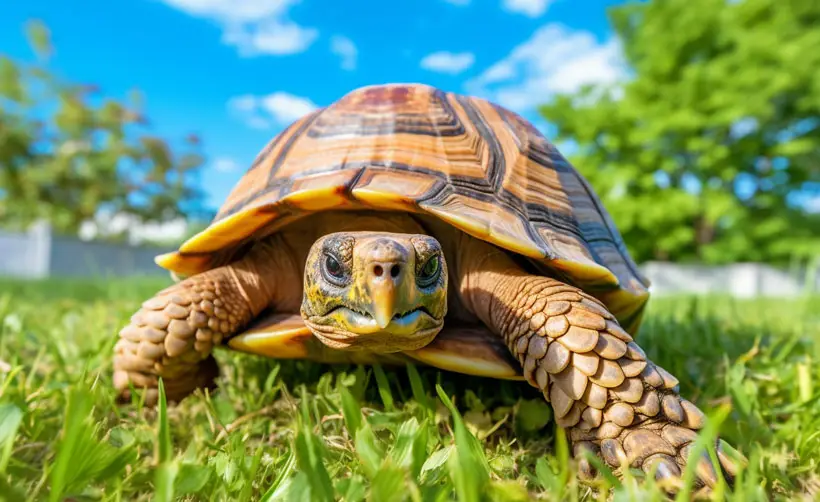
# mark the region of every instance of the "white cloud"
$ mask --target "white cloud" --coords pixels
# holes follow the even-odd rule
[[[318,31],[314,29],[307,29],[291,22],[282,22],[278,20],[270,20],[265,22],[257,23],[253,25],[237,25],[228,27],[223,35],[223,43],[236,46],[242,56],[250,57],[262,54],[284,55],[299,53],[307,49],[318,35]]]
[[[316,109],[317,105],[307,98],[280,91],[264,96],[242,95],[230,99],[228,103],[229,110],[245,122],[250,127],[260,129],[269,129],[276,125],[285,126]]]
[[[428,55],[422,59],[420,63],[421,67],[428,70],[442,73],[457,74],[462,72],[471,67],[475,60],[474,54],[468,52],[460,53],[453,53],[444,51],[440,51]]]
[[[525,15],[532,18],[538,17],[544,14],[553,0],[503,0],[502,6],[504,10]]]
[[[262,107],[273,116],[276,121],[280,123],[289,123],[315,110],[317,107],[311,100],[283,92],[276,92],[262,98]]]
[[[357,48],[353,41],[346,37],[342,36],[335,36],[331,38],[331,52],[332,52],[341,58],[341,67],[346,70],[350,71],[356,69],[358,52]]]
[[[613,84],[626,77],[626,67],[619,42],[614,38],[600,44],[591,33],[584,31],[575,31],[558,24],[548,24],[538,29],[528,40],[514,48],[510,54],[487,69],[477,77],[464,84],[468,92],[491,100],[519,112],[526,112],[545,102],[555,93],[572,92],[587,84]]]
[[[193,16],[209,20],[218,24],[223,30],[223,43],[237,47],[241,55],[248,56],[263,54],[285,55],[302,52],[308,48],[318,36],[318,30],[301,26],[288,18],[288,9],[300,0],[160,0],[170,6]]]
[[[290,0],[164,0],[167,4],[192,15],[222,19],[244,21],[262,18],[279,14],[294,2]]]
[[[243,95],[232,98],[229,102],[229,108],[235,111],[242,113],[250,113],[254,111],[257,106],[257,98],[252,95]]]
[[[259,130],[269,129],[273,127],[273,123],[269,120],[263,117],[259,116],[250,116],[246,118],[246,124],[250,127],[254,129],[261,129]]]
[[[213,162],[213,166],[216,171],[224,173],[231,173],[239,170],[239,166],[237,162],[233,159],[228,157],[217,157]]]

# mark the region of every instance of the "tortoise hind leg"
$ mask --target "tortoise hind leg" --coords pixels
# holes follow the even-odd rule
[[[137,389],[144,388],[146,405],[155,405],[158,395],[158,378],[163,377],[167,398],[177,402],[198,388],[213,388],[219,370],[211,353],[213,346],[234,335],[270,302],[270,296],[253,268],[241,263],[221,267],[190,277],[170,286],[143,303],[141,309],[132,316],[130,323],[121,330],[114,351],[114,385],[122,401],[130,398],[130,384]]]

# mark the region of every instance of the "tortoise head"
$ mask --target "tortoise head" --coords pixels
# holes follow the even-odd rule
[[[304,275],[304,290],[301,313],[306,324],[316,337],[329,347],[345,350],[366,350],[385,353],[419,349],[429,343],[442,328],[447,308],[447,267],[439,241],[427,235],[380,232],[338,232],[323,236],[314,243],[307,257]]]

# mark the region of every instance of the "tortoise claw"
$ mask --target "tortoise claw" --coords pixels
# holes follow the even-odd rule
[[[646,474],[651,475],[654,471],[654,477],[659,486],[668,493],[673,493],[679,490],[682,484],[681,477],[681,470],[675,458],[665,454],[656,454],[646,459],[642,465],[642,469]]]
[[[585,481],[592,481],[598,476],[598,472],[584,455],[584,451],[588,451],[596,455],[600,455],[598,447],[594,443],[587,441],[583,441],[575,444],[573,447],[574,458],[578,459],[578,469],[580,478]]]
[[[698,481],[704,484],[711,489],[717,485],[718,481],[718,474],[715,470],[708,453],[704,451],[699,455],[697,459],[689,459],[689,461],[697,461],[695,472],[696,471]]]
[[[623,429],[616,437],[609,437],[599,442],[592,438],[601,434],[601,430],[582,431],[576,428],[570,432],[574,442],[573,451],[578,458],[585,449],[599,455],[612,469],[617,476],[623,477],[623,468],[628,467],[638,468],[649,475],[654,474],[655,479],[666,492],[674,493],[680,491],[683,475],[689,463],[694,463],[695,479],[693,488],[704,493],[712,492],[722,477],[730,487],[740,467],[748,463],[743,456],[722,439],[716,443],[716,451],[720,469],[716,471],[708,452],[704,451],[696,457],[690,457],[697,432],[685,429],[676,424],[663,421],[646,421]],[[579,458],[579,477],[586,482],[597,475],[588,462]]]
[[[725,474],[733,480],[737,475],[739,467],[746,468],[748,465],[748,459],[725,441],[719,438],[716,450],[718,459]]]
[[[647,459],[642,466],[643,471],[649,474],[654,470],[656,480],[661,481],[681,477],[681,472],[674,458],[665,454],[656,454]]]
[[[682,458],[683,463],[692,462],[697,462],[695,469],[698,484],[703,486],[708,490],[713,489],[718,483],[718,479],[722,477],[729,486],[733,486],[735,478],[740,467],[746,467],[748,460],[740,453],[732,447],[725,440],[719,439],[715,445],[715,450],[717,455],[720,472],[716,472],[715,467],[707,451],[702,452],[697,459],[691,458]]]

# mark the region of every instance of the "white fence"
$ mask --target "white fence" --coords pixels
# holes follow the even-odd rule
[[[692,294],[721,293],[741,298],[764,296],[778,297],[795,296],[809,292],[820,292],[820,273],[816,272],[812,274],[802,271],[790,273],[767,265],[755,263],[739,263],[722,266],[710,266],[657,262],[648,262],[641,266],[642,273],[652,282],[650,290],[652,294],[660,296],[671,294],[688,293]]]
[[[82,241],[78,239],[53,235],[47,225],[35,225],[28,233],[8,233],[0,231],[0,276],[39,278],[59,276],[110,276],[159,275],[168,274],[152,261],[155,255],[171,250],[166,248]],[[653,262],[641,266],[644,273],[652,282],[652,295],[684,293],[724,293],[739,297],[772,296],[793,296],[808,291],[820,292],[820,273],[814,273],[812,279],[807,280],[805,272],[792,273],[755,263],[741,263],[720,267]]]
[[[26,233],[15,233],[0,231],[0,276],[6,276],[36,279],[48,277],[72,277],[158,275],[168,273],[156,265],[153,260],[156,255],[169,251],[171,249],[152,246],[135,246],[105,242],[83,241],[76,238],[54,235],[46,224],[36,224]]]

